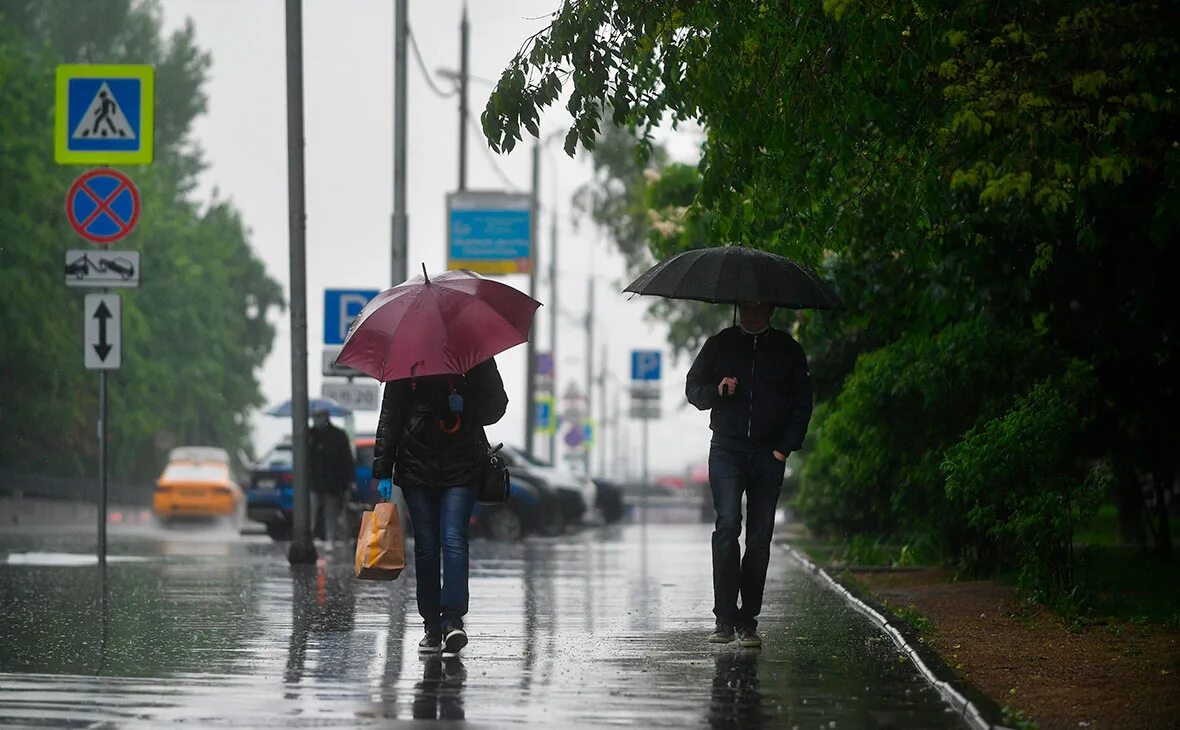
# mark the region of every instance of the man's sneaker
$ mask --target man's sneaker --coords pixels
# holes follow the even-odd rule
[[[419,643],[419,654],[430,654],[439,653],[442,649],[442,640],[441,633],[428,631],[424,637]]]
[[[455,655],[468,644],[468,637],[465,631],[461,628],[456,628],[446,632],[442,647],[442,653],[446,654]]]
[[[756,632],[755,628],[749,627],[739,627],[736,631],[739,646],[743,648],[751,648],[749,649],[761,648],[762,644],[762,640]]]
[[[714,631],[708,637],[707,641],[710,643],[727,643],[733,640],[735,635],[734,628],[727,624],[719,623],[716,624]]]

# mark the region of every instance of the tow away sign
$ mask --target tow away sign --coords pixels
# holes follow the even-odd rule
[[[112,288],[117,287],[129,288],[138,287],[140,279],[140,252],[128,250],[112,250],[98,251],[91,249],[71,249],[66,252],[64,272],[67,286],[72,287]]]

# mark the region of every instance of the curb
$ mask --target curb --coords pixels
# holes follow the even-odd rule
[[[947,681],[938,677],[921,657],[918,651],[885,616],[854,595],[825,571],[811,561],[799,551],[786,544],[780,545],[788,554],[810,572],[815,575],[832,590],[841,596],[856,610],[882,630],[909,659],[923,677],[970,726],[979,730],[1004,730],[1003,726],[994,725],[985,719],[980,709]]]

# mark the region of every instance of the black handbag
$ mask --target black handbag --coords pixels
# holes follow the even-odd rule
[[[507,502],[510,494],[510,478],[506,461],[503,455],[499,453],[503,446],[502,442],[494,448],[489,448],[481,463],[481,478],[478,487],[477,500],[480,504],[489,505],[500,505]]]

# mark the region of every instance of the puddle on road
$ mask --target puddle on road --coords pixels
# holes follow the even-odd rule
[[[47,552],[10,553],[4,562],[9,565],[17,565],[47,567],[71,567],[94,566],[98,564],[97,555],[91,554]],[[145,557],[116,555],[107,557],[107,562],[142,562],[148,559]]]
[[[705,644],[711,625],[709,529],[704,526],[651,525],[644,534],[637,528],[590,531],[568,538],[505,545],[473,541],[469,646],[457,660],[418,656],[421,622],[416,614],[412,569],[393,584],[354,581],[347,550],[313,566],[289,567],[283,546],[245,540],[225,542],[224,556],[187,558],[164,542],[115,542],[116,553],[135,553],[139,561],[112,562],[107,568],[108,601],[97,601],[94,564],[67,573],[47,566],[0,565],[0,722],[30,725],[180,723],[257,727],[386,726],[390,721],[437,720],[492,725],[792,728],[959,728],[964,726],[880,633],[781,553],[773,557],[762,626],[766,647],[758,653]]]

